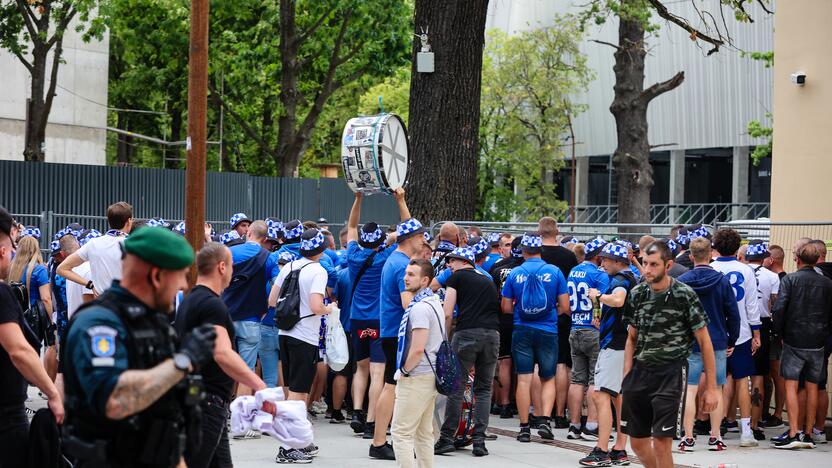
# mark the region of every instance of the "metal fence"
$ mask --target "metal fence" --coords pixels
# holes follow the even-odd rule
[[[650,206],[651,224],[695,224],[699,223],[712,225],[718,222],[723,222],[735,220],[752,220],[769,217],[770,203],[746,203],[742,204],[720,203],[708,203],[704,204],[655,204]],[[618,205],[588,205],[588,206],[575,206],[575,220],[571,220],[571,213],[567,213],[567,222],[588,223],[616,223],[618,218]]]
[[[649,235],[657,238],[668,237],[674,224],[643,224],[621,223],[558,223],[558,228],[561,235],[566,236],[570,235],[582,240],[586,240],[600,236],[608,239],[617,238],[625,238],[630,240],[645,235]],[[466,228],[472,226],[476,226],[487,232],[505,232],[513,234],[520,234],[524,232],[537,230],[538,222],[493,222],[471,221],[452,221],[457,225]],[[447,220],[431,224],[431,232],[434,237],[438,234],[440,228]],[[713,230],[711,225],[703,225],[707,228]]]
[[[823,240],[832,251],[832,221],[814,222],[781,222],[759,221],[756,222],[733,222],[717,223],[716,228],[729,227],[739,232],[743,239],[760,239],[780,246],[785,250],[784,267],[785,271],[794,271],[796,267],[792,253],[792,247],[799,238],[807,238]]]

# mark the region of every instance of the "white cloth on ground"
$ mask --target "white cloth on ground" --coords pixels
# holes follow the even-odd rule
[[[255,396],[239,396],[231,404],[231,431],[236,434],[253,429],[269,435],[288,447],[295,448],[303,448],[309,446],[313,440],[313,433],[312,426],[307,417],[307,411],[305,403],[301,401],[286,401],[281,388],[269,388],[256,392]],[[275,404],[277,415],[274,416],[260,409],[265,401]]]

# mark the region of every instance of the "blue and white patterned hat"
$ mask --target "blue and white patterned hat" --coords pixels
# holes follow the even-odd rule
[[[762,260],[770,256],[767,246],[764,241],[760,240],[750,240],[747,249],[745,256],[747,260]]]
[[[284,251],[279,253],[278,258],[278,264],[282,265],[288,263],[289,263],[298,259],[298,256],[293,253],[289,251]]]
[[[80,237],[81,233],[85,230],[81,224],[77,223],[71,223],[65,227],[63,231],[64,231],[64,235],[69,234],[73,235],[76,239]]]
[[[298,242],[300,238],[304,232],[304,228],[302,224],[299,220],[293,220],[284,224],[284,237],[289,243],[293,243]]]
[[[528,232],[523,235],[520,245],[522,251],[534,254],[539,253],[542,246],[542,239],[539,233],[534,232],[532,233]]]
[[[368,248],[377,248],[386,238],[386,233],[374,222],[368,222],[363,225],[359,232],[359,238],[358,242],[361,247]]]
[[[241,238],[239,234],[235,230],[231,230],[221,235],[220,238],[221,243],[226,244],[227,244],[233,241]]]
[[[267,226],[271,228],[275,228],[282,232],[284,228],[283,222],[277,218],[273,217],[269,217],[265,219]]]
[[[473,236],[469,242],[468,246],[472,251],[476,259],[477,258],[481,258],[491,252],[491,247],[489,243],[484,239],[478,236]]]
[[[39,240],[41,236],[41,232],[39,228],[32,226],[27,226],[21,231],[20,236],[23,237],[33,237]]]
[[[173,231],[179,234],[184,236],[185,234],[185,222],[183,221],[179,223],[174,227]]]
[[[498,246],[500,242],[501,234],[497,232],[493,232],[488,235],[488,242],[492,247],[494,246]]]
[[[275,227],[267,227],[267,233],[266,240],[274,242],[279,243],[281,238],[283,237],[283,232]]]
[[[52,254],[54,254],[60,251],[60,242],[56,240],[50,243],[50,247]]]
[[[230,219],[230,221],[231,229],[235,229],[240,222],[246,221],[250,223],[253,221],[244,213],[240,212],[233,215]]]
[[[673,255],[676,255],[679,251],[680,250],[679,246],[674,240],[667,238],[668,239],[664,239],[668,247]]]
[[[91,240],[97,238],[102,237],[102,234],[98,231],[94,229],[89,229],[91,230],[84,231],[80,236],[79,240],[79,244],[82,246],[89,242]]]
[[[520,245],[522,238],[521,236],[517,236],[512,240],[511,247],[511,256],[517,258],[523,258],[522,251]]]
[[[317,229],[312,228],[304,231],[301,237],[300,248],[300,252],[302,256],[307,257],[317,255],[325,250],[325,238],[322,232]]]
[[[691,241],[696,238],[703,237],[709,239],[712,237],[710,232],[703,226],[699,225],[694,230],[689,229],[689,240]]]
[[[676,236],[675,242],[684,248],[686,248],[689,246],[691,239],[690,235],[687,229],[681,228],[678,232]]]
[[[562,238],[560,242],[561,246],[565,246],[569,244],[575,244],[579,243],[578,239],[573,236],[569,235],[571,236],[566,236]]]
[[[456,247],[456,245],[449,241],[444,240],[440,240],[436,248],[436,251],[443,252],[452,252]]]
[[[54,240],[59,240],[66,235],[70,233],[66,229],[62,229],[60,230],[54,234],[53,239]]]
[[[607,243],[603,238],[599,236],[595,239],[586,243],[585,246],[585,259],[590,259],[594,257],[599,254]]]
[[[147,227],[162,227],[166,228],[170,226],[170,224],[166,222],[163,218],[159,217],[153,217],[155,218],[148,219],[145,223]]]
[[[414,218],[410,218],[397,225],[397,241],[400,242],[409,238],[417,234],[422,234],[425,230],[424,226],[418,220]]]
[[[448,259],[456,259],[469,262],[473,265],[475,262],[475,256],[474,252],[471,248],[465,247],[460,247],[455,249],[445,257]]]
[[[430,244],[433,240],[433,238],[429,232],[425,231],[424,234],[424,238],[426,243]]]
[[[606,243],[601,249],[601,250],[597,255],[601,257],[610,259],[629,264],[629,252],[627,247],[623,245],[616,243]]]

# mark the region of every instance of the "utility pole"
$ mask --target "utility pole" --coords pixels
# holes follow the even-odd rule
[[[196,253],[202,246],[204,241],[206,166],[207,116],[208,59],[208,40],[209,4],[208,0],[191,0],[191,18],[188,87],[188,133],[186,146],[187,158],[185,197],[186,237]],[[195,265],[191,267],[190,282],[192,286],[196,281],[196,270]]]

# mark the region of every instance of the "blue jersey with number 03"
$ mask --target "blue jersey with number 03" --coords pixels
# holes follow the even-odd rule
[[[593,327],[592,323],[593,317],[593,305],[589,295],[589,290],[593,288],[597,289],[603,293],[609,288],[610,279],[608,275],[593,263],[586,261],[573,268],[567,278],[567,286],[569,295],[572,324],[572,328],[588,328]]]

